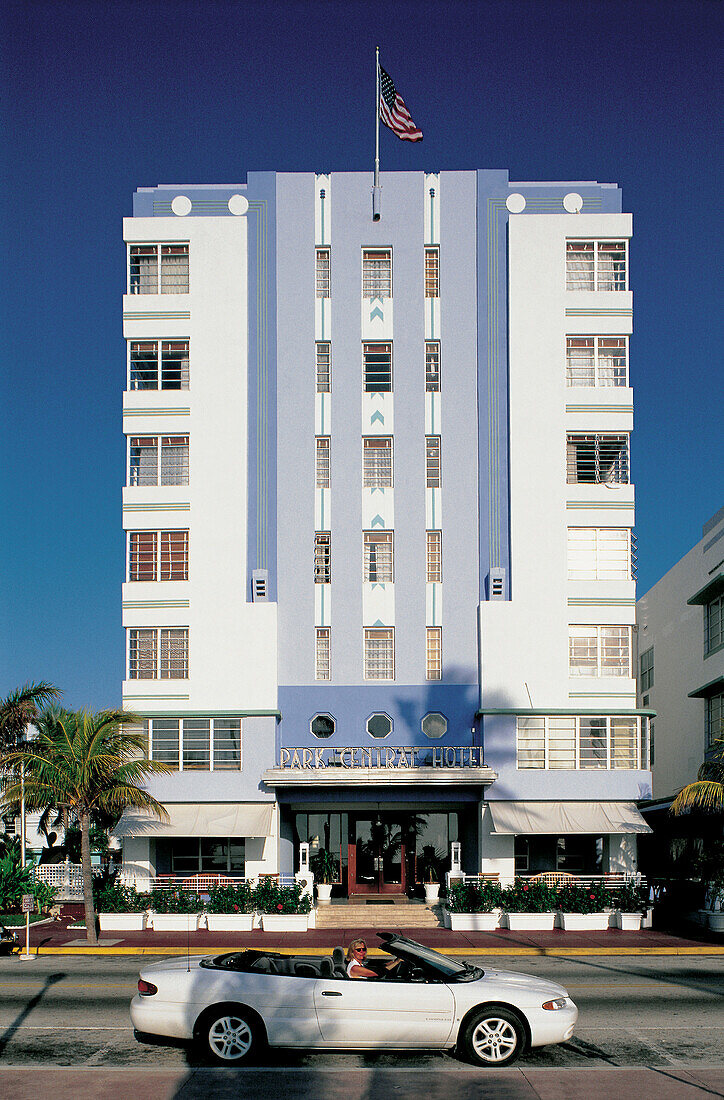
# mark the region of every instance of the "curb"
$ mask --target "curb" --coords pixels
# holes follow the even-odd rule
[[[485,948],[472,945],[468,948],[452,947],[443,949],[441,953],[450,956],[458,955],[479,957],[516,956],[562,957],[590,956],[678,956],[695,955],[724,956],[724,946],[707,945],[674,947],[577,947],[564,948],[550,947]],[[216,946],[211,950],[200,952],[194,948],[189,951],[182,947],[145,946],[111,947],[94,946],[85,948],[79,945],[71,947],[46,947],[36,953],[35,958],[56,955],[91,955],[122,956],[167,955],[174,956],[222,954],[240,949],[238,945]],[[277,947],[270,945],[268,949],[290,954],[327,955],[332,953],[332,948],[311,947],[306,945]],[[379,949],[374,948],[369,952],[370,956],[384,955]]]

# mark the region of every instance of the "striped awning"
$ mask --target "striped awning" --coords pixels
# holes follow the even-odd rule
[[[560,835],[571,834],[610,834],[650,833],[652,830],[634,804],[629,802],[490,801],[486,803],[492,819],[492,832],[499,834],[529,835],[538,834]]]
[[[271,833],[274,805],[269,803],[214,803],[190,804],[165,804],[170,821],[161,821],[156,817],[135,809],[126,809],[112,834],[119,837],[168,837],[177,836],[200,837],[265,837]]]

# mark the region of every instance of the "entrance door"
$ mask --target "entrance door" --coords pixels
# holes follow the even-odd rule
[[[350,816],[349,854],[348,865],[349,893],[375,894],[390,893],[404,893],[406,889],[406,868],[405,815],[386,813]]]

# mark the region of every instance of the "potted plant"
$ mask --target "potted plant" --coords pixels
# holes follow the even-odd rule
[[[261,915],[261,922],[263,931],[307,931],[312,900],[308,894],[303,894],[303,887],[300,882],[285,887],[272,879],[262,879],[256,887],[254,893],[254,905]]]
[[[559,886],[557,899],[558,911],[558,926],[565,930],[604,930],[608,928],[610,903],[608,892],[602,882],[596,882],[588,886],[574,882]]]
[[[467,882],[458,880],[451,883],[447,897],[447,919],[452,930],[468,931],[473,930],[494,930],[499,924],[503,891],[498,883],[489,881],[477,882]]]
[[[425,845],[422,851],[422,873],[426,904],[429,906],[437,903],[439,897],[440,883],[440,874],[442,862],[432,845]]]
[[[94,903],[101,931],[142,931],[147,927],[148,919],[149,900],[147,895],[139,893],[134,887],[122,885],[113,881],[105,881],[94,885],[95,889]]]
[[[317,899],[319,904],[330,904],[332,884],[338,881],[339,873],[338,861],[331,851],[320,849],[310,858],[310,870],[314,873],[317,892]]]
[[[155,931],[181,931],[196,930],[203,904],[199,896],[177,888],[155,889],[148,896],[149,906],[152,911],[150,922]]]
[[[553,930],[556,921],[555,904],[556,891],[541,880],[529,880],[515,879],[513,884],[504,890],[502,900],[503,915],[508,928],[515,931],[530,930]]]
[[[211,886],[205,908],[206,912],[206,923],[209,931],[251,931],[255,906],[254,889],[250,883],[242,882],[236,884]]]
[[[618,887],[613,894],[611,899],[615,909],[613,914],[614,920],[614,926],[624,930],[640,930],[642,926],[642,916],[648,908],[648,892],[646,888],[631,882],[626,882]]]

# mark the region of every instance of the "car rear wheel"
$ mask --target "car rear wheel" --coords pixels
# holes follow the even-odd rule
[[[462,1036],[462,1048],[469,1061],[479,1065],[500,1067],[511,1064],[519,1055],[525,1046],[525,1031],[519,1018],[510,1010],[500,1007],[490,1006],[475,1013],[467,1023]]]
[[[239,1009],[228,1008],[219,1010],[207,1018],[202,1034],[205,1038],[208,1052],[213,1061],[226,1065],[235,1065],[249,1060],[258,1050],[260,1042],[257,1024],[250,1016]]]

